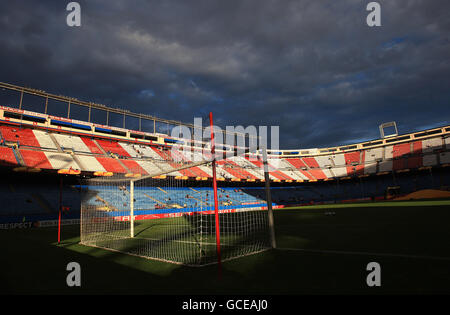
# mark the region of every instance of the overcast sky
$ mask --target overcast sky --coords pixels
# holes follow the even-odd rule
[[[81,27],[69,27],[66,23],[68,1],[31,1],[16,0],[0,2],[0,81],[20,85],[170,119],[193,123],[193,117],[203,117],[212,110],[218,125],[279,125],[281,134],[280,145],[282,149],[312,148],[345,144],[379,137],[378,125],[383,122],[397,121],[400,134],[450,123],[450,0],[397,0],[381,1],[381,27],[367,27],[367,0],[276,0],[137,1],[95,0],[81,1]],[[26,102],[33,109],[32,99]]]

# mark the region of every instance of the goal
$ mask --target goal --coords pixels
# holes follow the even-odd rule
[[[274,236],[271,224],[271,203],[267,203],[268,183],[264,181],[264,171],[251,163],[240,165],[232,159],[217,161],[221,166],[214,178],[216,185],[212,186],[211,177],[194,176],[204,174],[212,175],[215,166],[212,161],[189,162],[170,161],[168,153],[164,159],[144,161],[154,166],[154,172],[144,172],[140,169],[128,174],[116,174],[110,177],[100,177],[87,179],[83,185],[83,192],[81,212],[81,244],[157,260],[193,266],[202,266],[257,253],[272,248],[274,243]],[[236,176],[245,173],[260,179],[251,187],[240,185],[231,175],[234,171]]]

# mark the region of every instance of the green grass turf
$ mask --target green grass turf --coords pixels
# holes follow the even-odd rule
[[[222,280],[217,279],[217,265],[202,267],[187,267],[145,259],[90,247],[79,245],[79,226],[63,226],[61,246],[56,244],[56,228],[49,228],[0,231],[0,251],[2,255],[0,262],[0,293],[75,294],[106,293],[169,294],[343,294],[347,293],[368,294],[391,293],[395,294],[450,293],[450,201],[408,202],[315,206],[274,211],[278,247],[304,250],[273,250],[223,263]],[[372,261],[378,262],[382,269],[382,287],[372,288],[366,286],[366,265]],[[82,274],[82,285],[78,288],[66,287],[66,265],[72,261],[80,263]]]

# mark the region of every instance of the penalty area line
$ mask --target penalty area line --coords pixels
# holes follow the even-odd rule
[[[290,251],[297,251],[313,253],[327,254],[348,255],[371,256],[376,256],[400,258],[422,259],[429,260],[435,260],[450,261],[450,257],[425,256],[418,255],[396,254],[388,253],[366,252],[345,251],[333,250],[321,250],[294,248],[276,248],[277,250]]]

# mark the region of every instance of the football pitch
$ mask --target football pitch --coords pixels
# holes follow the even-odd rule
[[[407,294],[450,293],[450,200],[435,200],[311,206],[278,210],[274,211],[277,249],[224,262],[222,266],[222,278],[218,280],[217,265],[210,265],[202,267],[187,267],[138,257],[86,246],[79,245],[79,226],[62,226],[62,244],[56,244],[57,228],[48,228],[1,230],[0,293],[7,294],[231,294],[262,294],[266,295],[287,294]],[[66,267],[69,262],[78,262],[81,267],[81,287],[67,287],[66,280],[68,273]],[[371,262],[377,262],[381,269],[381,286],[369,287],[366,281],[369,272],[366,266]]]

